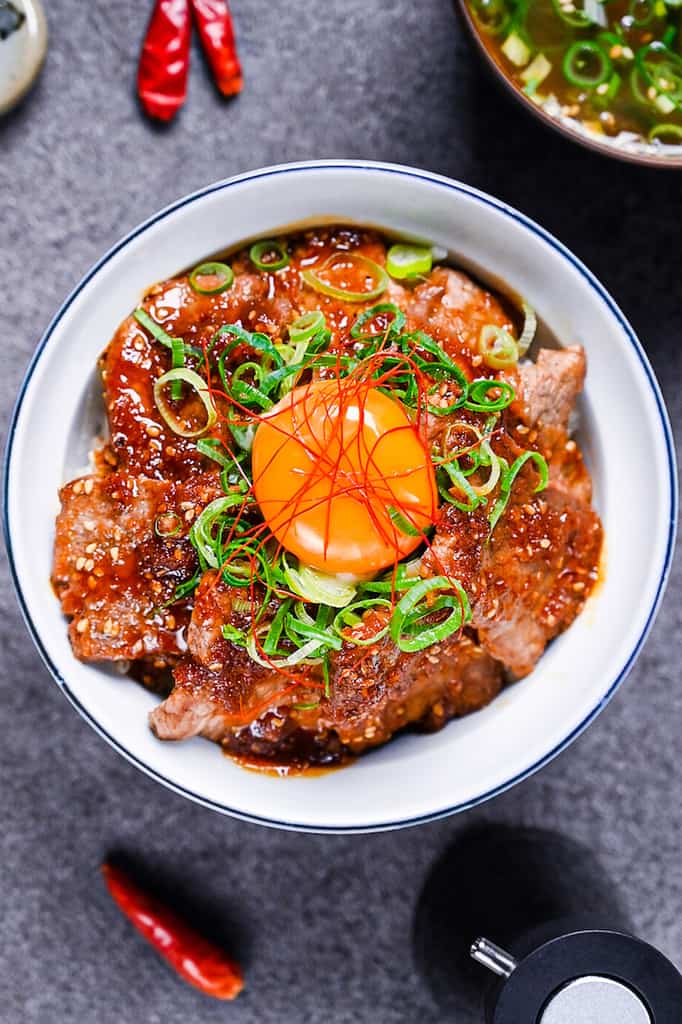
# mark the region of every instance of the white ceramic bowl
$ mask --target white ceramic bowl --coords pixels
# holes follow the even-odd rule
[[[676,519],[676,479],[670,429],[658,387],[643,350],[618,307],[585,267],[553,237],[515,210],[464,185],[417,170],[369,163],[334,162],[293,165],[261,170],[213,185],[168,207],[129,234],[90,271],[61,308],[40,343],[21,390],[9,435],[5,485],[5,527],[10,560],[19,598],[31,634],[58,685],[83,716],[125,757],[168,787],[207,806],[257,822],[304,830],[350,832],[408,825],[467,808],[498,793],[539,768],[576,737],[598,713],[626,675],[642,645],[661,598],[670,564]],[[149,730],[146,716],[156,699],[134,682],[104,668],[80,663],[71,654],[65,623],[49,585],[58,486],[82,466],[96,426],[103,419],[96,381],[96,357],[148,286],[237,242],[296,224],[337,220],[369,224],[446,247],[459,262],[527,297],[560,343],[582,342],[588,353],[587,389],[581,404],[581,437],[595,480],[595,502],[606,526],[606,577],[575,624],[548,649],[531,676],[506,690],[487,709],[450,724],[436,735],[404,735],[345,769],[316,777],[279,779],[243,770],[202,739],[179,744],[158,742]]]

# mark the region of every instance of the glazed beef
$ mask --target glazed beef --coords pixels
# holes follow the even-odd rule
[[[216,465],[197,452],[195,441],[170,432],[152,398],[154,381],[170,367],[170,353],[131,317],[124,321],[100,361],[111,438],[98,457],[99,472],[64,486],[57,528],[53,582],[69,622],[70,640],[78,658],[134,661],[134,675],[168,695],[151,713],[151,727],[161,740],[204,735],[244,759],[293,764],[328,764],[382,743],[407,725],[429,730],[491,702],[508,678],[528,675],[550,640],[573,622],[597,578],[602,538],[600,521],[591,506],[591,482],[569,425],[586,374],[583,349],[544,350],[506,376],[518,396],[495,426],[494,448],[510,464],[525,449],[541,451],[549,465],[549,487],[535,494],[538,477],[533,462],[525,463],[514,484],[506,510],[491,536],[487,508],[468,513],[444,502],[420,570],[423,576],[448,575],[460,580],[472,603],[472,620],[463,631],[418,653],[403,653],[388,637],[361,647],[347,639],[332,657],[327,685],[318,666],[299,666],[290,673],[260,664],[222,634],[224,625],[247,632],[252,620],[249,591],[227,586],[214,571],[204,573],[195,592],[175,601],[176,588],[197,573],[197,557],[188,536],[191,524],[206,503],[223,493]],[[278,274],[256,273],[246,252],[233,257],[234,285],[218,295],[197,295],[185,275],[155,286],[144,299],[143,308],[166,331],[201,351],[223,325],[233,323],[268,334],[275,342],[287,341],[287,325],[302,312],[321,308],[332,333],[330,351],[350,349],[349,328],[366,305],[339,301],[302,285],[301,268],[323,265],[332,252],[356,252],[384,265],[387,245],[376,233],[347,228],[308,231],[291,241],[291,264]],[[513,330],[514,316],[504,303],[459,271],[439,266],[414,286],[392,281],[382,300],[393,302],[406,313],[408,331],[426,331],[455,360],[470,379],[488,374],[478,350],[479,331],[486,323]],[[467,444],[467,425],[481,424],[475,412],[458,409],[455,414],[428,415],[427,438],[444,455]],[[389,612],[375,608],[354,628],[363,640],[377,634]],[[445,407],[453,400],[444,382],[430,404]],[[265,626],[277,607],[275,601],[259,620]],[[230,442],[221,418],[215,434]],[[235,365],[245,356],[238,348],[231,357]]]
[[[175,669],[175,687],[169,697],[151,713],[152,728],[161,739],[181,739],[200,734],[224,742],[228,748],[271,757],[296,731],[296,738],[312,755],[318,747],[316,761],[325,760],[324,747],[329,744],[356,753],[384,742],[408,723],[422,722],[431,727],[484,705],[498,693],[502,682],[502,667],[467,635],[415,654],[401,653],[389,639],[365,648],[347,642],[334,660],[330,680],[330,699],[313,708],[305,706],[318,701],[323,685],[321,678],[311,675],[307,687],[252,661],[246,652],[222,638],[222,626],[227,623],[236,628],[248,628],[250,613],[241,609],[244,593],[228,587],[209,572],[202,579],[187,635],[188,654]],[[368,637],[383,624],[370,614],[359,628]]]
[[[80,478],[66,485],[60,492],[61,510],[57,520],[53,583],[65,614],[71,618],[69,633],[75,655],[85,660],[120,660],[177,658],[185,648],[183,631],[189,620],[190,609],[186,602],[176,602],[168,608],[178,585],[193,575],[197,568],[196,554],[188,538],[189,527],[200,509],[222,492],[218,475],[214,470],[184,482],[160,481],[121,472]],[[155,525],[162,531],[173,536],[159,537]]]

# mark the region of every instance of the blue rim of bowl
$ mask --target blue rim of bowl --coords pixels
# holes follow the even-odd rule
[[[235,176],[199,190],[174,202],[136,227],[108,251],[81,280],[64,302],[45,331],[29,364],[15,404],[9,428],[3,468],[3,529],[11,574],[21,611],[30,634],[47,668],[69,701],[96,732],[133,765],[171,790],[205,807],[247,822],[314,834],[362,834],[415,826],[470,809],[504,792],[545,766],[572,743],[601,712],[630,671],[648,635],[661,602],[670,571],[675,539],[678,509],[677,473],[671,426],[657,380],[641,344],[624,315],[606,290],[582,262],[552,235],[531,219],[508,205],[474,188],[436,174],[404,166],[367,161],[312,161],[269,167]],[[390,174],[424,181],[467,196],[512,219],[540,238],[575,268],[606,305],[625,333],[637,356],[655,399],[666,448],[670,490],[669,527],[665,557],[656,593],[643,628],[628,657],[602,697],[580,724],[544,756],[505,782],[467,801],[419,816],[370,825],[314,825],[252,815],[209,799],[182,786],[146,764],[104,729],[79,701],[48,654],[28,610],[16,569],[9,526],[8,485],[15,430],[25,394],[42,353],[56,327],[77,297],[103,266],[133,240],[159,221],[209,194],[249,181],[295,173],[339,170]]]

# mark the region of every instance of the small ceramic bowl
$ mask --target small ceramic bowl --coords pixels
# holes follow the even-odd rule
[[[0,35],[0,115],[14,107],[26,94],[40,73],[46,55],[48,36],[46,19],[40,0],[13,0],[11,8],[2,11],[2,31]]]
[[[505,204],[452,180],[403,167],[354,162],[291,165],[260,170],[213,185],[162,210],[123,239],[86,275],[57,314],[41,340],[21,390],[10,429],[5,472],[5,528],[10,562],[21,606],[33,638],[61,690],[93,727],[130,761],[173,790],[214,809],[256,822],[303,830],[347,832],[376,830],[421,822],[468,807],[494,796],[548,762],[592,721],[626,675],[643,644],[662,595],[670,563],[676,520],[676,479],[670,429],[658,386],[639,342],[618,307],[589,271],[549,233]],[[330,222],[368,224],[445,248],[454,260],[494,286],[501,282],[534,305],[545,328],[562,344],[583,343],[588,357],[587,387],[580,404],[580,435],[595,481],[595,501],[605,525],[607,558],[605,577],[574,625],[551,645],[530,677],[508,688],[489,706],[430,735],[405,734],[342,770],[312,777],[278,778],[243,770],[204,739],[175,744],[157,741],[148,728],[147,715],[157,699],[133,681],[99,665],[78,663],[70,650],[65,622],[49,585],[58,487],[82,467],[104,417],[94,364],[116,328],[150,285],[241,241],[301,224]]]
[[[585,147],[614,158],[647,166],[682,170],[682,145],[657,146],[644,140],[602,136],[592,131],[578,120],[564,115],[558,108],[555,112],[550,104],[540,105],[532,100],[510,76],[502,65],[487,48],[466,0],[455,0],[455,6],[474,43],[477,50],[503,87],[515,97],[525,109],[549,127]]]

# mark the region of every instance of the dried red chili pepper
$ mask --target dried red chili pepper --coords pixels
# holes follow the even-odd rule
[[[226,96],[235,95],[241,91],[243,84],[241,67],[236,47],[233,23],[226,0],[191,0],[199,30],[202,44],[211,68],[214,79],[220,91]]]
[[[165,905],[135,884],[124,871],[106,862],[101,868],[109,891],[118,906],[138,930],[183,979],[204,993],[223,1000],[233,1000],[243,989],[243,975],[240,967],[219,948],[200,934]]]
[[[143,107],[150,116],[165,121],[171,120],[186,99],[191,30],[191,14],[188,0],[156,0],[143,46],[138,69],[138,93]]]

